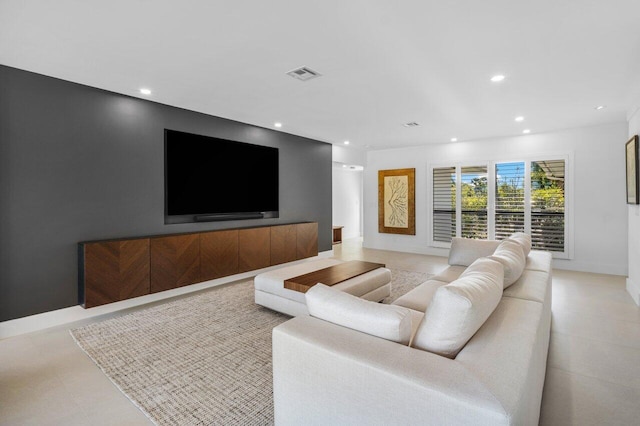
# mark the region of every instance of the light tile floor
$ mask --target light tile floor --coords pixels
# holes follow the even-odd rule
[[[640,310],[625,291],[625,277],[618,276],[554,270],[552,333],[540,425],[640,425]],[[106,319],[102,317],[0,341],[0,425],[147,425],[151,423],[103,374],[77,346],[67,330],[88,322]],[[345,260],[358,259],[381,262],[392,268],[431,273],[436,273],[446,267],[446,258],[362,248],[359,238],[334,246],[334,256]]]

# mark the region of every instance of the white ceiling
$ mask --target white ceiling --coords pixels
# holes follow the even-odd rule
[[[269,128],[277,121],[283,122],[282,131],[333,143],[351,140],[351,147],[372,149],[448,142],[453,136],[463,141],[521,134],[526,127],[533,133],[622,121],[640,98],[640,0],[537,0],[433,1],[429,0],[219,1],[118,0],[100,1],[0,0],[0,63],[144,99],[137,89],[150,87],[154,101]],[[322,73],[321,77],[303,83],[284,73],[303,65]],[[489,81],[492,74],[506,74],[504,82],[497,84]],[[406,128],[402,123],[417,121],[420,127]],[[513,121],[518,114],[525,117],[523,124]],[[607,107],[599,112],[593,108],[602,103]]]

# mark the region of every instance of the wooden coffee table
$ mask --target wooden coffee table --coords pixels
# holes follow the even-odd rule
[[[284,281],[284,288],[300,292],[305,293],[315,284],[320,283],[331,286],[379,268],[384,268],[385,264],[362,261],[349,261],[340,264],[321,269],[302,275],[291,278]]]

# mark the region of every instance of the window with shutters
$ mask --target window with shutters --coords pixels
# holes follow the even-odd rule
[[[525,232],[525,162],[514,162],[512,163],[499,163],[495,165],[495,239],[503,239],[515,232]]]
[[[567,157],[547,160],[534,160],[506,162],[494,162],[483,165],[463,165],[432,168],[432,189],[433,213],[431,226],[432,246],[447,247],[454,236],[470,238],[493,239],[501,240],[518,231],[531,233],[533,248],[555,252],[558,257],[568,257],[566,220],[567,216],[565,185],[566,181]]]
[[[531,225],[532,247],[537,249],[560,252],[565,252],[565,160],[552,160],[550,161],[535,161],[531,163]]]
[[[452,237],[456,236],[456,167],[446,167],[433,169],[433,240],[440,242],[450,242]]]
[[[475,238],[486,239],[488,235],[487,204],[488,198],[487,166],[481,166],[479,167],[462,167],[461,170],[461,236],[467,238]]]

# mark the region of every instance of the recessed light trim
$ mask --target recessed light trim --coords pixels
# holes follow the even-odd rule
[[[282,126],[282,123],[278,122],[275,122],[274,125],[274,127],[279,128],[283,127]]]
[[[490,80],[493,82],[500,82],[504,80],[505,78],[505,76],[501,74],[496,75],[492,76]]]
[[[532,131],[529,129],[525,129],[521,132],[524,134],[528,134]]]
[[[607,107],[604,105],[599,105],[594,108],[597,110],[601,110]]]
[[[343,143],[346,145],[349,145],[350,143],[350,141],[349,140],[345,140]]]
[[[454,137],[449,140],[452,142],[456,142],[459,140],[455,137]]]
[[[151,95],[151,90],[147,88],[140,88],[139,91],[141,94],[146,95]]]
[[[524,121],[524,117],[522,116],[518,116],[513,119],[517,122],[521,122]]]

